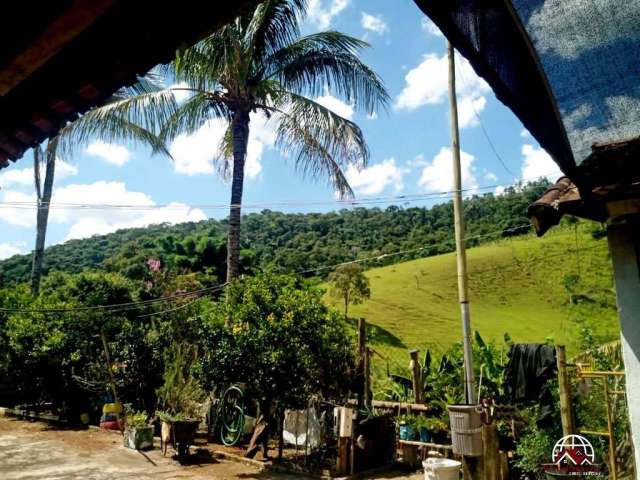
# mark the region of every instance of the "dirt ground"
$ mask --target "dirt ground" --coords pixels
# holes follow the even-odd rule
[[[253,466],[227,461],[219,461],[205,455],[198,456],[198,460],[187,466],[181,466],[168,455],[164,458],[158,448],[144,453],[122,447],[122,438],[117,434],[92,429],[88,430],[63,429],[43,423],[22,421],[9,418],[0,418],[0,479],[7,480],[141,480],[159,479],[163,480],[204,479],[288,480],[300,477],[263,471]],[[423,478],[421,474],[409,476],[388,472],[371,478],[405,480],[417,480]]]

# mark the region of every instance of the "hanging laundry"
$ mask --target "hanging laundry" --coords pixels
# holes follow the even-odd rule
[[[555,347],[545,344],[513,344],[509,352],[509,361],[504,373],[505,387],[505,394],[509,403],[516,404],[527,404],[538,403],[541,408],[540,415],[537,422],[539,426],[547,425],[553,421],[554,403],[549,381],[555,378],[557,368]]]

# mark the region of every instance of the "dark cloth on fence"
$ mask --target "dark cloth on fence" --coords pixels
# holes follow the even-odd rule
[[[508,401],[512,404],[527,404],[538,403],[541,407],[538,425],[542,426],[550,424],[553,420],[553,415],[555,408],[549,381],[555,378],[557,368],[555,347],[544,344],[513,344],[509,352],[509,361],[504,373],[505,385],[505,393]]]

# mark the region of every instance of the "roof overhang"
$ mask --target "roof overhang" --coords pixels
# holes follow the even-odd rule
[[[185,0],[176,5],[147,0],[62,0],[54,2],[25,1],[11,2],[2,9],[3,27],[0,31],[0,168],[21,157],[26,150],[55,135],[61,127],[91,107],[98,105],[120,88],[131,83],[154,66],[171,60],[177,48],[193,44],[259,0],[209,1]]]

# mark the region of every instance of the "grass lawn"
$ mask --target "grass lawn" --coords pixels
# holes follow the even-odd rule
[[[472,328],[479,331],[486,340],[500,341],[506,331],[515,342],[542,342],[550,338],[567,346],[570,354],[578,351],[580,325],[588,325],[603,339],[612,339],[619,334],[612,274],[606,239],[595,240],[591,234],[593,223],[554,229],[541,239],[533,235],[501,240],[468,250],[468,264],[470,275],[470,301]],[[455,254],[447,254],[407,262],[366,271],[371,285],[371,299],[362,304],[350,307],[349,317],[364,317],[372,326],[371,343],[376,350],[404,365],[408,359],[407,348],[443,348],[461,340],[460,316],[457,293]],[[565,285],[568,276],[577,276],[579,280],[573,289],[574,301],[570,301],[570,292]],[[329,302],[340,308],[339,302],[327,297]]]

